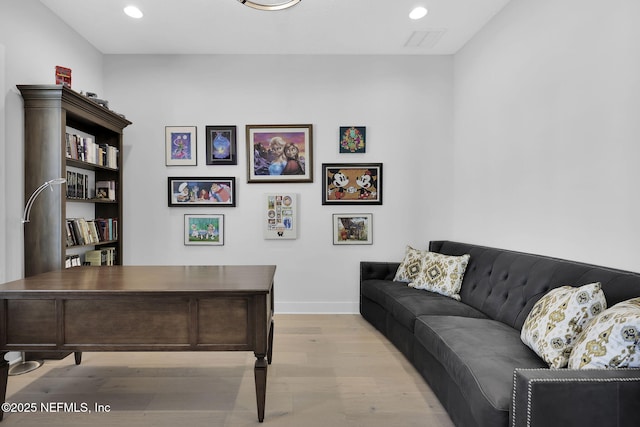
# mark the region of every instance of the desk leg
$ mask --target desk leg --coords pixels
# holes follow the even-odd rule
[[[76,366],[81,364],[82,356],[82,352],[74,352],[74,357]]]
[[[6,395],[7,383],[8,379],[9,363],[5,358],[6,352],[0,352],[0,397],[1,403],[5,403]],[[0,421],[3,419],[4,411],[0,408]]]
[[[257,402],[257,406],[258,418],[259,422],[263,422],[264,418],[265,408],[266,388],[267,372],[268,363],[263,356],[256,355],[257,359],[255,363],[254,373],[255,377],[256,394]]]

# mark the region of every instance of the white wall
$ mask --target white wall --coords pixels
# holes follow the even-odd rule
[[[0,86],[3,90],[0,96],[0,159],[5,159],[5,133],[6,129],[5,124],[5,98],[4,94],[5,82],[5,48],[4,44],[0,43]],[[6,233],[7,224],[6,223],[6,202],[0,203],[0,283],[6,282],[6,255],[9,244]],[[6,182],[6,167],[0,168],[0,192],[5,195],[7,191]]]
[[[0,5],[0,45],[4,45],[4,82],[0,81],[1,95],[5,108],[3,116],[6,126],[1,133],[5,136],[4,154],[1,158],[0,188],[5,188],[0,216],[4,224],[0,229],[0,238],[6,247],[5,251],[0,250],[0,266],[4,280],[13,280],[23,276],[23,230],[20,221],[24,204],[23,109],[22,99],[16,87],[17,84],[55,84],[55,66],[60,65],[72,68],[72,85],[75,90],[102,92],[102,55],[79,35],[60,20],[37,0],[1,0]]]
[[[605,4],[592,0],[512,0],[455,58],[454,102],[455,132],[455,177],[452,239],[541,253],[633,270],[640,271],[640,200],[638,196],[640,140],[640,52],[638,48],[640,4],[637,0],[611,0]]]
[[[125,264],[276,264],[276,310],[282,312],[358,312],[360,260],[400,260],[407,242],[423,249],[432,236],[447,236],[451,198],[448,181],[441,176],[451,168],[452,57],[241,56],[124,56],[105,56],[105,85],[111,107],[122,112],[135,124],[125,130],[124,170]],[[314,182],[309,184],[247,184],[245,124],[314,124]],[[321,164],[325,162],[383,162],[384,182],[383,206],[321,206]],[[171,176],[236,176],[238,191],[238,207],[221,209],[167,207],[167,180]],[[287,191],[299,193],[301,227],[297,241],[263,240],[261,203],[264,192]],[[189,213],[225,213],[225,245],[221,247],[183,246],[183,215]],[[373,246],[332,246],[332,213],[372,212],[374,229]],[[198,126],[198,167],[165,167],[164,126]],[[238,166],[206,166],[204,132],[206,125],[237,125],[239,162]],[[362,125],[367,127],[367,154],[338,154],[338,137],[340,125]]]

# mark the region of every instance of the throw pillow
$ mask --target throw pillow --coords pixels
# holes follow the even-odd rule
[[[640,368],[640,298],[634,298],[616,304],[599,315],[592,321],[576,341],[569,360],[569,368],[574,369],[620,368]]]
[[[599,283],[593,283],[578,287],[564,286],[552,290],[545,295],[536,303],[527,317],[521,331],[521,340],[553,368],[559,368],[566,367],[575,341],[587,323],[606,308],[606,300]]]
[[[466,254],[461,256],[452,256],[431,252],[424,252],[422,258],[419,273],[408,285],[414,288],[425,290],[441,294],[460,301],[459,293],[464,275],[470,256]]]
[[[407,245],[405,255],[395,275],[394,280],[408,283],[414,280],[419,274],[422,268],[422,258],[425,251],[415,249]]]

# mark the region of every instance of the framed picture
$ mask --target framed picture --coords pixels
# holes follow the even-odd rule
[[[249,183],[265,183],[284,182],[288,183],[307,182],[313,182],[313,161],[312,124],[302,125],[246,125],[247,159],[247,174]]]
[[[366,213],[364,214],[333,214],[333,245],[368,245],[372,244],[372,214]]]
[[[206,126],[206,165],[237,165],[236,131],[236,126]]]
[[[346,127],[340,127],[340,142],[339,153],[366,153],[366,127],[362,126],[348,126]]]
[[[197,145],[196,126],[190,126],[178,127],[176,126],[166,126],[165,132],[166,166],[193,166],[197,165]]]
[[[382,205],[383,175],[382,163],[337,163],[335,164],[323,164],[323,186],[322,205],[332,204],[353,205],[359,204]]]
[[[168,206],[199,206],[232,207],[236,207],[236,189],[234,177],[168,177]]]
[[[264,239],[297,239],[297,234],[298,223],[297,214],[297,194],[291,193],[272,193],[265,194],[264,203]]]
[[[184,245],[224,245],[224,215],[216,214],[184,214]]]

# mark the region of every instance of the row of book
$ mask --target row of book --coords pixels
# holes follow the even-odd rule
[[[82,261],[81,255],[74,254],[74,255],[66,255],[65,266],[67,268],[76,267],[85,265],[96,266],[111,266],[116,264],[116,248],[112,247],[105,247],[105,248],[84,252],[84,261]]]
[[[89,176],[80,172],[72,171],[67,170],[66,193],[68,199],[101,199],[115,201],[116,199],[116,181],[112,180],[102,181],[97,181],[95,184],[95,190],[90,188],[89,180]]]
[[[105,242],[118,240],[118,220],[114,218],[100,218],[92,220],[87,220],[83,218],[68,218],[66,221],[66,230],[67,234],[66,245],[67,247],[97,244]]]
[[[107,144],[97,144],[92,137],[86,137],[66,132],[66,154],[67,158],[78,160],[93,164],[110,168],[117,169],[119,152],[118,148]]]
[[[67,171],[66,194],[68,199],[88,199],[92,197],[92,195],[89,190],[89,177],[88,175],[73,171]]]
[[[85,265],[100,266],[100,265],[107,266],[111,266],[115,264],[116,253],[116,249],[113,247],[107,247],[98,249],[85,252]]]

